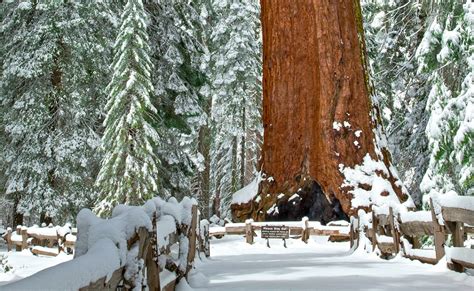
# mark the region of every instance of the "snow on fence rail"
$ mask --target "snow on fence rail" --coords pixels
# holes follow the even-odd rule
[[[350,230],[351,246],[358,245],[361,238],[360,234],[364,233],[366,238],[371,242],[373,252],[378,247],[382,256],[387,257],[394,255],[402,251],[403,256],[413,260],[415,259],[425,263],[436,264],[446,255],[448,267],[456,271],[462,271],[466,268],[474,268],[474,249],[465,246],[466,234],[474,232],[474,197],[456,196],[438,198],[434,201],[430,199],[430,211],[397,212],[396,216],[392,207],[372,207],[371,216],[360,214],[358,218],[352,218]],[[419,238],[425,235],[433,236],[434,249],[421,249]],[[452,234],[453,247],[445,247],[447,234]]]
[[[256,231],[260,231],[263,226],[288,226],[291,235],[301,239],[306,242],[309,238],[310,235],[323,236],[329,236],[329,240],[334,242],[337,241],[349,241],[349,222],[343,221],[330,223],[330,225],[324,226],[316,221],[309,221],[307,217],[303,217],[302,221],[282,221],[260,222],[255,222],[252,220],[248,220],[244,223],[228,223],[221,227],[218,226],[210,227],[209,235],[217,237],[227,235],[245,235],[247,243],[252,244],[255,236],[257,236]]]
[[[43,290],[114,290],[118,288],[129,289],[141,289],[146,287],[150,290],[174,290],[177,281],[186,277],[188,273],[193,267],[195,256],[203,254],[209,257],[208,225],[207,221],[199,221],[196,201],[186,197],[180,202],[173,198],[166,201],[159,198],[155,198],[148,201],[142,206],[130,206],[120,205],[114,208],[110,219],[97,218],[89,209],[83,209],[78,215],[77,220],[78,232],[74,259],[41,271],[31,276],[2,287],[8,290],[38,289]]]
[[[54,256],[58,255],[62,251],[68,253],[72,253],[76,239],[76,229],[72,228],[70,224],[67,224],[63,226],[56,226],[50,225],[46,227],[40,227],[36,225],[31,227],[21,226],[17,226],[14,233],[11,228],[7,228],[6,232],[2,236],[7,243],[7,248],[10,252],[14,246],[18,252],[19,251],[30,248],[33,254],[36,254]]]

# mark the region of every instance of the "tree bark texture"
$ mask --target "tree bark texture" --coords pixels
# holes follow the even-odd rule
[[[326,211],[325,220],[344,218],[357,212],[351,205],[352,197],[348,189],[341,188],[345,178],[339,170],[339,164],[351,167],[361,164],[365,155],[369,154],[373,160],[383,159],[389,169],[390,157],[388,151],[384,150],[382,159],[377,157],[375,143],[376,118],[372,118],[371,92],[365,60],[365,53],[360,6],[358,1],[350,0],[261,0],[261,14],[263,37],[263,111],[264,141],[262,149],[261,168],[267,179],[260,184],[259,198],[246,204],[232,205],[234,220],[242,220],[250,216],[256,220],[282,220],[301,217],[309,214],[311,220]],[[266,212],[274,205],[288,209],[289,197],[295,193],[300,195],[297,209],[289,210],[272,217]],[[401,202],[408,198],[396,184],[396,177],[390,172],[387,177]],[[343,125],[338,131],[333,128],[333,122]],[[316,208],[308,204],[321,204]],[[282,192],[286,198],[278,198]],[[360,135],[354,133],[361,130]]]

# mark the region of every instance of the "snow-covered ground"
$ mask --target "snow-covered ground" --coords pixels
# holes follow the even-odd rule
[[[190,276],[189,285],[193,288],[199,290],[398,290],[474,290],[474,277],[449,271],[445,266],[445,260],[436,266],[429,265],[403,258],[397,258],[390,260],[382,260],[374,254],[370,254],[360,251],[350,254],[348,243],[326,243],[327,237],[311,237],[311,241],[307,245],[298,240],[289,240],[285,249],[281,240],[270,240],[271,248],[267,248],[265,240],[257,239],[255,244],[251,246],[245,243],[245,238],[238,236],[228,236],[220,240],[214,239],[211,243],[211,258],[202,263],[197,263],[197,271]],[[180,291],[191,289],[185,284],[180,284]]]
[[[7,254],[8,265],[12,267],[12,270],[5,273],[0,272],[0,286],[29,276],[39,271],[53,266],[68,260],[72,259],[73,255],[67,255],[63,253],[60,254],[56,257],[38,256],[34,256],[29,250],[25,250],[21,252],[8,252],[0,245],[0,256]]]
[[[267,248],[265,240],[256,238],[254,245],[248,245],[242,236],[227,236],[222,239],[213,239],[211,243],[211,258],[196,262],[196,270],[191,273],[188,280],[189,284],[182,282],[178,287],[178,291],[199,290],[363,290],[469,290],[474,290],[474,277],[446,270],[444,259],[437,267],[398,257],[391,260],[383,260],[374,255],[360,251],[350,254],[348,243],[328,243],[326,237],[312,237],[307,245],[299,240],[288,240],[286,249],[281,240],[270,240],[271,248]],[[8,261],[14,270],[0,275],[0,286],[33,274],[41,270],[71,259],[70,255],[61,254],[57,257],[33,256],[29,250],[8,253]],[[6,254],[5,250],[1,249],[0,254]]]

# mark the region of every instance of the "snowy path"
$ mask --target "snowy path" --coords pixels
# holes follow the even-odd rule
[[[211,257],[207,262],[198,264],[198,272],[189,277],[189,284],[197,290],[399,290],[474,290],[474,277],[449,271],[443,265],[433,266],[402,258],[398,258],[388,261],[380,259],[373,254],[357,253],[350,255],[347,251],[349,247],[347,243],[326,243],[323,237],[317,237],[318,241],[312,241],[306,245],[299,241],[294,240],[289,242],[287,250],[283,247],[281,241],[275,240],[271,241],[272,248],[268,249],[263,240],[257,240],[253,246],[245,244],[242,237],[235,236],[211,241]]]

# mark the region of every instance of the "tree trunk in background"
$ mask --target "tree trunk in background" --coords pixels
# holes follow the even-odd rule
[[[199,175],[199,187],[200,193],[199,198],[199,203],[202,213],[203,218],[209,219],[210,215],[209,207],[210,205],[210,158],[209,154],[210,148],[210,132],[209,125],[205,125],[200,128],[199,135],[199,152],[203,155],[204,159],[204,169]]]
[[[246,118],[245,104],[243,104],[242,107],[242,113],[241,117],[242,127],[242,134],[240,144],[241,142],[240,151],[240,184],[240,188],[243,188],[245,185],[245,178],[246,158],[246,152],[245,154],[246,148],[246,138],[248,138],[247,134],[246,133],[246,122],[245,118]]]
[[[390,159],[389,152],[383,149],[378,154],[375,139],[376,122],[372,116],[371,92],[366,68],[361,13],[358,1],[348,0],[335,1],[323,0],[307,0],[303,1],[287,0],[261,0],[261,17],[263,29],[263,113],[264,139],[261,162],[262,172],[268,178],[259,185],[259,198],[244,204],[232,205],[234,219],[240,221],[250,217],[256,220],[287,220],[300,219],[304,216],[324,222],[337,219],[345,219],[357,211],[351,205],[350,187],[341,188],[345,178],[339,170],[339,164],[349,167],[360,165],[367,153],[374,160],[383,160],[389,170]],[[396,176],[390,169],[386,176],[401,202],[409,198],[399,186]],[[342,124],[339,130],[333,128],[333,122]],[[268,212],[273,206],[278,206],[279,211]],[[371,185],[360,185],[361,188],[371,188]],[[288,199],[296,193],[296,198]],[[354,134],[360,130],[361,134]]]

